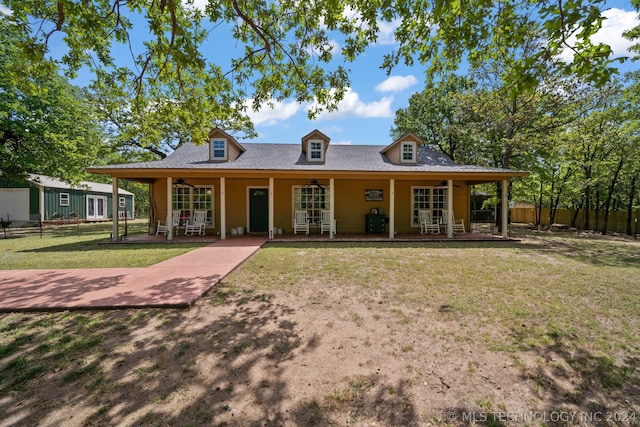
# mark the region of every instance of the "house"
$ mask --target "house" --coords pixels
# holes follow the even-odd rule
[[[435,219],[463,219],[467,225],[470,217],[470,186],[479,183],[501,181],[505,183],[512,177],[525,176],[527,172],[456,164],[446,156],[427,146],[414,134],[408,133],[386,147],[378,145],[331,145],[329,137],[317,130],[302,137],[300,144],[241,143],[217,127],[210,132],[208,143],[201,145],[185,144],[164,159],[156,161],[95,167],[89,168],[89,172],[111,175],[115,189],[118,179],[124,178],[149,183],[152,209],[152,224],[171,218],[173,210],[181,210],[181,223],[187,221],[194,210],[207,210],[207,234],[220,234],[223,240],[234,230],[241,228],[253,233],[265,233],[272,239],[277,232],[292,233],[296,211],[305,211],[312,231],[319,226],[322,211],[329,215],[334,226],[329,231],[331,238],[338,229],[340,233],[379,232],[393,239],[397,233],[419,233],[418,210],[429,209]],[[117,235],[117,225],[115,221],[113,235]],[[452,228],[446,232],[452,238]]]
[[[111,185],[92,182],[82,182],[75,187],[61,180],[41,175],[29,175],[27,179],[22,181],[0,181],[0,217],[8,218],[14,223],[37,222],[40,218],[45,221],[60,219],[78,219],[90,221],[106,220],[112,217],[113,208],[112,203],[113,193]],[[134,194],[122,189],[118,189],[117,208],[120,217],[124,216],[126,211],[127,218],[133,218],[135,214],[134,209]]]

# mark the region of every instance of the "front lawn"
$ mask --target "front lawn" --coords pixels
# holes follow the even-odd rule
[[[638,425],[640,419],[640,246],[639,242],[542,233],[526,235],[521,243],[488,242],[468,243],[269,243],[189,310],[148,309],[123,311],[0,314],[0,408],[5,424],[124,425],[471,425]]]
[[[152,265],[204,245],[196,243],[178,243],[110,244],[111,223],[87,223],[76,225],[62,225],[45,227],[41,236],[37,229],[20,229],[10,230],[8,239],[0,239],[0,270],[18,269],[94,268],[107,267],[142,267]],[[147,220],[131,220],[128,225],[129,236],[147,232]]]

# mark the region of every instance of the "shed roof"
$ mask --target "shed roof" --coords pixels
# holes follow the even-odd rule
[[[109,184],[100,183],[85,181],[80,182],[78,185],[72,185],[59,179],[42,175],[30,174],[28,180],[32,183],[44,187],[63,189],[86,190],[91,192],[106,193],[112,194],[112,186]],[[133,193],[123,189],[119,188],[118,193],[122,195],[133,195]]]

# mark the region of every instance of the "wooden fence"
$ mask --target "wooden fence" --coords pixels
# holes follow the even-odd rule
[[[532,207],[518,207],[510,209],[510,221],[516,223],[536,223],[536,209]],[[615,211],[609,213],[608,226],[606,231],[624,233],[626,232],[627,211]],[[571,225],[575,210],[563,209],[557,209],[553,223],[558,224]],[[585,220],[584,216],[585,212],[580,211],[576,220],[575,226],[579,228],[584,228]],[[632,233],[635,233],[636,222],[640,228],[640,212],[634,212],[632,218]],[[549,208],[543,208],[540,222],[547,225],[549,221]],[[591,229],[596,223],[596,211],[590,211],[589,222]],[[603,225],[604,212],[600,211],[598,225],[601,229]]]

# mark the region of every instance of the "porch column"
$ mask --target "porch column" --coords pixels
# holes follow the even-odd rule
[[[508,224],[508,180],[502,180],[501,196],[502,206],[502,219],[501,217],[502,223],[502,237],[507,239],[508,235],[508,228],[507,230]]]
[[[118,178],[113,176],[112,177],[112,237],[111,241],[118,241],[119,236],[118,223],[118,211],[119,207],[118,192]]]
[[[268,220],[269,222],[268,226],[269,234],[269,239],[272,240],[274,236],[274,182],[274,178],[270,177],[269,179],[268,200]]]
[[[395,179],[390,179],[389,188],[389,238],[394,240],[395,236]]]
[[[173,237],[172,211],[172,177],[168,175],[167,180],[166,202],[167,208],[167,213],[166,222],[168,229],[167,236],[167,240],[171,241]]]
[[[453,236],[453,219],[454,215],[453,210],[453,180],[449,179],[447,182],[447,237],[451,239]]]
[[[220,229],[221,227],[220,234],[220,239],[225,241],[226,237],[226,184],[225,177],[220,177]]]
[[[330,194],[330,198],[329,202],[330,206],[330,231],[329,235],[330,239],[334,238],[336,230],[335,229],[335,195],[334,178],[330,178],[329,182]]]
[[[46,219],[45,216],[45,203],[44,190],[44,186],[40,185],[38,186],[39,196],[39,202],[40,206],[39,211],[40,217],[40,221],[44,221]],[[85,210],[86,208],[86,197],[82,199],[85,200]]]

